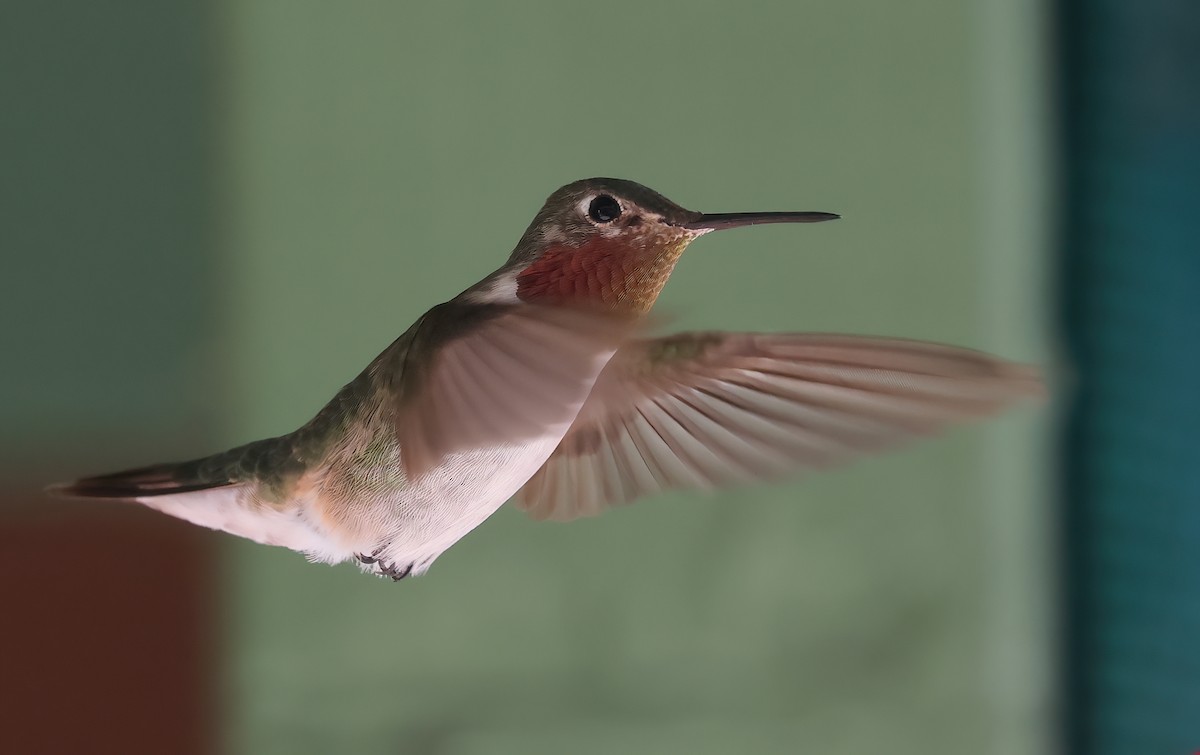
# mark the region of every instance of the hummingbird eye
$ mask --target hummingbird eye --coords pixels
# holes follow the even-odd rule
[[[605,194],[601,194],[594,198],[590,203],[588,207],[587,214],[590,219],[597,223],[608,223],[614,220],[620,216],[622,211],[620,204],[612,196]]]

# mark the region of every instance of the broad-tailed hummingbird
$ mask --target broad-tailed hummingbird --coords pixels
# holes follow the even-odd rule
[[[649,312],[686,246],[708,232],[754,224],[821,222],[839,216],[817,212],[707,214],[686,210],[646,187],[624,179],[594,178],[570,183],[551,194],[501,268],[447,302],[431,308],[299,430],[197,460],[147,467],[54,486],[52,492],[73,497],[134,500],[175,517],[268,544],[287,547],[329,564],[355,559],[363,570],[396,579],[425,572],[437,557],[509,500],[535,518],[570,520],[664,490],[720,488],[823,466],[935,431],[954,421],[984,416],[1041,389],[1036,371],[979,352],[902,339],[795,333],[687,332],[659,338],[646,334]]]

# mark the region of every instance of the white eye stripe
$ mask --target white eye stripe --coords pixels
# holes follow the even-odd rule
[[[577,205],[579,213],[586,219],[593,222],[590,216],[589,211],[591,203],[598,197],[602,195],[602,193],[593,193],[584,196]],[[617,199],[619,207],[621,202]]]
[[[588,209],[591,203],[597,195],[595,194],[587,194],[579,202],[577,206],[578,212],[586,219],[590,219],[588,216]]]

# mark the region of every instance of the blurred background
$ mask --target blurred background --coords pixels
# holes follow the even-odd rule
[[[980,0],[641,3],[123,2],[5,2],[0,7],[0,355],[0,658],[0,751],[18,753],[990,753],[1183,753],[1200,747],[1200,493],[1197,202],[1200,191],[1200,6],[1186,0]],[[418,316],[500,265],[547,193],[591,174],[632,178],[702,211],[808,209],[841,212],[842,222],[806,227],[763,227],[707,238],[690,249],[659,304],[681,329],[810,330],[896,335],[965,345],[1049,367],[1052,401],[812,479],[712,496],[673,495],[572,524],[535,523],[506,508],[441,558],[429,576],[395,585],[126,506],[43,500],[47,482],[205,453],[296,428]]]

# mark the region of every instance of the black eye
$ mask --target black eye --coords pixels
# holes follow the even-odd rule
[[[607,223],[612,221],[621,215],[621,208],[619,203],[612,196],[601,194],[593,199],[588,207],[588,215],[594,222],[601,223]]]

